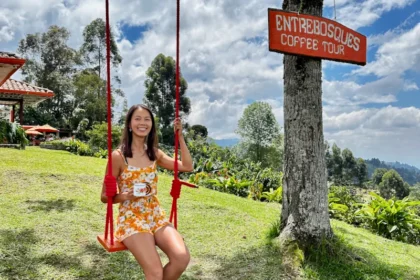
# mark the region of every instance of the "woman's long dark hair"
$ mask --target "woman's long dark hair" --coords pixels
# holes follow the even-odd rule
[[[131,132],[129,130],[132,117],[135,111],[140,108],[144,109],[148,111],[151,117],[152,122],[152,126],[151,130],[146,139],[147,149],[146,151],[149,158],[152,161],[156,160],[156,156],[155,149],[157,150],[158,146],[158,139],[156,131],[154,116],[151,110],[146,106],[142,104],[138,104],[132,106],[129,110],[126,116],[125,122],[125,126],[122,135],[120,148],[123,154],[127,158],[132,158],[133,156],[132,150],[131,146],[133,137]]]

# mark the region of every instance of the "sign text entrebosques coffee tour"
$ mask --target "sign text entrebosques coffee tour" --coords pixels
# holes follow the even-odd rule
[[[269,39],[269,50],[271,51],[289,54],[309,56],[319,58],[362,65],[366,65],[366,57],[367,41],[365,36],[346,27],[334,21],[321,17],[304,14],[300,14],[274,9],[268,9]]]

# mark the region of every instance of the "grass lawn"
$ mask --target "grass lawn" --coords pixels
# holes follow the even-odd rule
[[[0,148],[0,279],[144,279],[141,269],[129,252],[107,253],[96,240],[96,235],[104,232],[106,206],[100,202],[100,191],[107,160],[73,155],[67,152],[28,147],[25,151]],[[203,188],[196,189],[184,188],[179,201],[178,228],[185,239],[192,255],[191,263],[181,279],[288,279],[279,260],[279,249],[267,242],[266,235],[280,215],[280,204],[256,202]],[[334,231],[342,240],[337,246],[344,251],[350,251],[361,257],[357,260],[347,257],[347,252],[330,257],[320,254],[318,259],[309,259],[304,268],[305,279],[420,279],[420,247],[383,239],[362,229],[355,228],[339,221],[332,221]],[[169,214],[171,199],[169,194],[172,178],[161,173],[159,184],[159,197]],[[168,261],[162,253],[163,263]]]

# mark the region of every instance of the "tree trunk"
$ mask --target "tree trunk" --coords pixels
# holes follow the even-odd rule
[[[283,198],[280,229],[281,227],[280,241],[295,241],[301,249],[305,250],[308,246],[319,243],[323,237],[327,238],[332,236],[328,210],[328,195],[322,113],[322,87],[321,60],[302,56],[284,55],[284,120],[285,140]],[[323,0],[304,1],[301,8],[301,0],[285,0],[283,4],[283,10],[298,11],[302,13],[322,16]]]

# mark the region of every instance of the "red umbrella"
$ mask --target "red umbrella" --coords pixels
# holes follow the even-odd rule
[[[50,126],[50,125],[47,124],[42,126],[36,127],[34,129],[40,132],[58,132],[59,130]]]
[[[31,129],[29,129],[24,132],[28,135],[42,135],[42,133],[38,131]]]

